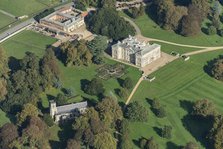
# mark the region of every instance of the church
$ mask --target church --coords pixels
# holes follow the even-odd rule
[[[80,114],[84,113],[87,108],[88,104],[87,101],[76,103],[74,103],[66,105],[61,106],[57,106],[55,101],[51,100],[53,101],[50,101],[50,114],[53,119],[55,123],[61,122],[71,119],[75,118],[75,117],[80,115]]]

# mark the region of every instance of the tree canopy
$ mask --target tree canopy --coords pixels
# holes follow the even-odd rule
[[[135,34],[135,30],[134,27],[131,26],[129,22],[125,21],[124,18],[120,17],[114,8],[101,8],[88,19],[87,23],[88,29],[94,33],[109,37],[115,40],[118,40],[123,39],[129,36],[129,35],[133,35]]]

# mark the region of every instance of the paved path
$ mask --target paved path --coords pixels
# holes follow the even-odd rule
[[[14,15],[7,12],[1,9],[0,8],[0,13],[2,13],[6,15],[15,19],[17,17],[15,16]]]
[[[143,80],[143,77],[141,77],[138,81],[131,93],[127,100],[126,101],[125,105],[126,103],[126,105],[129,104],[130,101],[137,90]]]

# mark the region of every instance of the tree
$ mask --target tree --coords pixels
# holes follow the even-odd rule
[[[220,149],[222,148],[223,140],[223,117],[222,115],[218,115],[214,117],[213,126],[209,132],[209,133],[207,137],[209,140],[209,141],[213,142],[213,146],[212,148],[216,149]]]
[[[116,3],[116,0],[100,0],[100,6],[103,7],[109,7],[114,8]]]
[[[201,12],[199,11],[195,5],[189,5],[188,10],[188,15],[185,15],[182,19],[182,21],[181,34],[185,36],[193,36],[199,34],[201,30],[202,16]]]
[[[223,81],[223,60],[220,56],[219,58],[214,60],[212,65],[211,66],[210,70],[211,68],[211,71],[210,72],[213,77],[218,80]]]
[[[160,101],[157,99],[153,99],[151,103],[152,108],[155,109],[159,109],[161,106]]]
[[[103,94],[105,90],[101,80],[97,78],[94,78],[87,84],[86,85],[84,88],[84,90],[87,94],[94,95],[98,95]]]
[[[215,35],[217,32],[217,28],[216,30],[215,26],[210,26],[208,29],[208,33],[207,31],[208,35]]]
[[[122,89],[119,89],[118,94],[118,96],[124,99],[127,99],[128,97],[128,90],[124,88],[120,88]]]
[[[212,22],[212,23],[215,28],[215,30],[217,30],[220,29],[221,25],[221,23],[219,17],[215,18],[217,17],[213,17]],[[217,31],[215,31],[214,35],[215,34],[216,34]],[[213,28],[213,30],[214,30],[214,29]]]
[[[74,139],[70,139],[67,141],[67,145],[66,149],[81,149],[81,145],[80,142]]]
[[[9,76],[8,75],[9,70],[8,65],[8,58],[5,51],[0,47],[0,78],[5,77]]]
[[[172,137],[172,127],[170,126],[165,126],[162,128],[161,135],[162,137],[167,139],[171,139]]]
[[[45,53],[41,61],[42,75],[44,77],[42,77],[44,81],[43,80],[43,85],[46,87],[44,88],[52,86],[54,82],[54,80],[59,80],[60,76],[60,72],[59,67],[57,63],[57,60],[53,50],[50,48],[48,48]]]
[[[92,59],[95,64],[102,64],[103,62],[104,52],[107,48],[108,46],[107,37],[103,36],[99,36],[101,35],[97,36],[91,41],[87,43],[88,47],[90,50],[93,56],[93,59]]]
[[[38,113],[38,108],[35,106],[29,103],[27,105],[26,103],[23,107],[23,109],[17,116],[17,121],[20,126],[25,120],[26,120],[29,115],[29,117],[32,116],[38,116],[39,112]]]
[[[139,142],[139,145],[141,149],[144,149],[147,143],[147,139],[143,138],[141,138]]]
[[[44,114],[43,117],[44,122],[50,127],[52,127],[54,125],[54,121],[50,115],[51,114]]]
[[[125,79],[122,85],[124,88],[129,89],[133,88],[133,82],[131,78],[129,77],[125,78]]]
[[[14,124],[10,123],[7,123],[3,125],[0,130],[0,148],[5,149],[9,149],[10,144],[18,137],[19,137],[18,133],[17,128]]]
[[[65,105],[67,102],[67,98],[64,94],[60,93],[59,93],[55,99],[56,103],[59,105]]]
[[[192,142],[188,142],[184,148],[182,149],[199,149],[198,145],[196,143]]]
[[[201,15],[202,19],[204,19],[210,11],[210,3],[206,0],[191,0],[191,4],[196,7],[196,8],[199,12]]]
[[[31,116],[28,122],[28,125],[22,130],[21,143],[22,144],[27,147],[29,148],[46,149],[50,149],[49,140],[49,136],[50,134],[46,125],[39,117]]]
[[[156,116],[160,118],[162,118],[166,117],[167,114],[165,108],[163,106],[157,109],[156,110]]]
[[[95,56],[101,56],[105,50],[106,50],[108,46],[108,42],[106,41],[108,40],[106,36],[103,36],[99,35],[94,38],[94,39],[87,43],[87,45],[94,57]]]
[[[216,110],[214,109],[216,109],[214,105],[210,100],[204,99],[203,100],[199,100],[194,103],[193,108],[193,112],[191,112],[195,115],[201,116],[203,117],[214,116],[216,114]]]
[[[7,93],[7,82],[4,78],[0,78],[0,101],[4,100]]]
[[[148,119],[148,113],[149,113],[147,108],[146,108],[138,102],[135,102],[137,101],[131,103],[126,107],[125,112],[125,117],[129,119],[131,120],[129,121],[135,121],[146,122]]]
[[[156,10],[156,21],[160,26],[164,28],[164,29],[177,31],[180,25],[181,20],[183,16],[187,15],[187,8],[182,6],[175,6],[174,2],[171,0],[156,0],[158,1],[154,1],[154,5]]]
[[[119,148],[122,149],[133,149],[132,141],[131,140],[129,135],[130,133],[129,125],[128,120],[124,119],[123,119],[121,123],[120,134],[121,132],[120,139]]]
[[[131,26],[129,22],[127,22],[121,17],[118,14],[113,8],[101,8],[91,17],[88,19],[87,24],[89,30],[96,34],[100,34],[101,35],[106,36],[115,40],[120,40],[129,36],[129,35],[133,35],[135,34],[135,30],[134,27]],[[111,0],[107,0],[109,1]]]
[[[158,145],[153,137],[152,137],[146,142],[145,149],[159,149],[159,145]]]
[[[122,120],[123,116],[122,110],[117,101],[117,100],[114,99],[110,97],[105,97],[107,98],[102,99],[102,102],[100,102],[96,105],[96,109],[99,113],[99,117],[100,116],[102,120],[106,122],[105,124],[109,124],[110,126],[108,127],[114,127],[116,123],[118,120]]]
[[[116,148],[117,144],[116,139],[113,137],[112,136],[110,133],[106,132],[102,132],[102,133],[96,135],[94,141],[94,148],[99,149],[112,149]]]

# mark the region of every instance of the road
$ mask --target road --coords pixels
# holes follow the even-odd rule
[[[15,26],[0,34],[0,44],[2,42],[9,37],[10,37],[20,30],[24,28],[30,24],[34,23],[36,21],[32,18],[30,19],[29,19]]]

